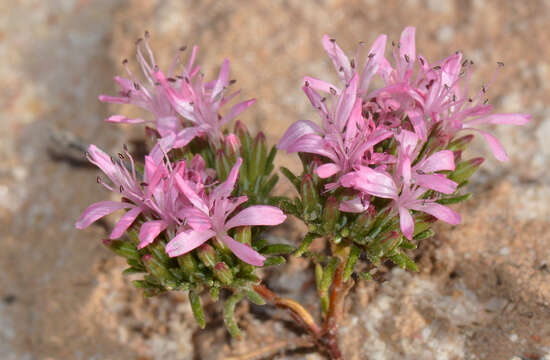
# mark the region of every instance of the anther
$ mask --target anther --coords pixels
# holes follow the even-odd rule
[[[128,63],[128,59],[123,59],[122,64],[125,65]]]
[[[504,65],[504,63],[500,61],[498,63],[497,61],[497,65],[500,67],[503,67]]]
[[[125,152],[128,152],[128,146],[125,144],[123,144],[123,148]]]
[[[337,41],[333,38],[330,38],[330,42],[334,43]]]
[[[483,103],[484,105],[488,103],[490,101],[488,100],[490,99],[486,98]]]
[[[135,90],[139,91],[140,89],[140,85],[136,82],[134,82],[133,85],[135,89]]]
[[[168,76],[167,81],[174,83],[177,81],[175,78],[169,77]]]
[[[321,102],[325,102],[326,101],[326,97],[322,97],[320,100]]]
[[[406,53],[404,56],[406,62],[409,63],[410,61],[410,59],[408,55]]]
[[[371,59],[375,56],[375,53],[369,53],[368,58]]]
[[[124,160],[124,155],[122,153],[118,153],[118,157],[122,160]]]
[[[148,30],[147,29],[144,33],[145,38],[148,39],[150,38],[150,34]]]
[[[350,66],[353,68],[355,68],[355,63],[354,59],[351,59],[350,62]]]
[[[474,101],[472,100],[474,99],[470,98],[468,100],[470,103]]]
[[[419,57],[419,62],[420,62],[423,67],[425,63],[422,57]]]
[[[135,45],[139,45],[143,40],[143,38],[139,38],[135,41]]]
[[[121,185],[120,184],[119,191],[121,194],[124,190],[123,186]]]
[[[153,68],[154,72],[158,72],[159,70],[159,66],[155,64]]]
[[[468,64],[468,60],[466,59],[462,62],[461,66],[464,67]]]
[[[229,81],[229,85],[232,85],[236,83],[238,81],[236,79],[232,79]]]
[[[180,47],[179,50],[179,51],[183,52],[187,49],[187,45],[184,45]]]
[[[337,93],[336,89],[335,89],[332,87],[330,87],[329,90],[331,94],[335,96]]]
[[[441,66],[437,65],[438,66],[434,66],[433,69],[436,70],[440,70],[441,68]]]
[[[392,43],[391,43],[394,48],[396,44],[395,41],[392,40]]]
[[[344,70],[343,66],[340,66],[338,70],[339,72],[343,72]]]
[[[97,176],[96,180],[98,184],[102,184],[102,180],[100,176]]]
[[[305,82],[305,86],[308,87],[310,86],[309,81],[306,80]]]

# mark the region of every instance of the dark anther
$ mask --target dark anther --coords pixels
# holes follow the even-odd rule
[[[341,67],[337,70],[340,72],[343,72],[344,70],[343,66],[339,66]]]
[[[169,77],[168,76],[167,81],[168,81],[173,83],[177,81],[175,78]]]
[[[337,41],[333,38],[332,38],[329,40],[333,43],[334,43]]]
[[[128,146],[125,144],[123,144],[123,148],[125,152],[128,152]]]
[[[487,99],[485,99],[483,103],[484,105],[488,103],[489,101],[488,97]]]
[[[118,153],[118,157],[122,160],[124,160],[124,155],[122,153]]]
[[[499,67],[503,67],[504,65],[504,63],[499,61],[498,63],[497,61],[497,63]]]
[[[305,82],[305,86],[308,87],[310,86],[309,81],[306,80]]]
[[[420,175],[424,175],[425,173],[425,172],[419,169],[418,170],[417,168],[416,173]]]
[[[139,83],[135,82],[134,81],[133,85],[136,91],[139,91],[140,90],[140,86]]]
[[[410,59],[408,55],[406,53],[404,56],[406,62],[409,63],[410,61]]]
[[[150,34],[148,30],[147,29],[144,33],[145,38],[148,39],[150,38]]]
[[[392,43],[391,43],[394,48],[396,44],[395,45],[395,41],[392,40]]]
[[[326,101],[326,97],[322,97],[320,100],[321,102],[325,102]]]
[[[184,79],[187,84],[189,84],[190,83],[190,79],[187,77],[184,78]]]
[[[124,190],[123,186],[121,184],[119,188],[120,193],[122,193]]]
[[[436,70],[440,70],[441,68],[441,66],[437,65],[439,66],[434,66],[433,69]]]
[[[135,42],[135,45],[139,45],[143,40],[142,38],[138,38]]]
[[[179,50],[180,51],[182,52],[186,50],[187,49],[187,45],[184,45],[180,47]]]
[[[238,81],[234,79],[232,79],[229,81],[229,85],[232,85],[236,83]]]
[[[464,67],[468,64],[468,60],[466,58],[462,63],[462,65],[460,66]]]
[[[336,89],[335,89],[331,87],[329,89],[331,94],[335,96],[337,93]]]
[[[148,183],[144,182],[142,182],[141,181],[140,186],[144,187],[148,186]]]
[[[355,68],[355,63],[354,59],[351,59],[350,62],[350,66],[353,68]]]
[[[471,98],[468,99],[469,102],[473,102],[473,99]]]
[[[122,64],[125,65],[128,63],[128,59],[123,59]]]
[[[112,163],[116,165],[115,159],[111,156],[110,159]]]
[[[373,53],[369,53],[368,58],[371,59],[376,55]]]
[[[486,93],[486,90],[485,85],[482,85],[482,92],[485,93]]]
[[[470,65],[473,65],[475,63],[471,60],[469,61]]]
[[[96,180],[98,184],[102,184],[102,181],[100,176],[97,176]]]
[[[157,81],[157,82],[154,83],[155,86],[161,86],[162,84],[161,83]]]
[[[420,62],[423,67],[425,63],[422,57],[419,57],[419,62]]]
[[[180,80],[183,80],[183,77],[180,75],[176,75],[176,78]]]
[[[153,68],[154,72],[158,72],[159,70],[159,66],[155,64]]]

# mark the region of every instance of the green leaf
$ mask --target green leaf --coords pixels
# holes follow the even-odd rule
[[[189,291],[189,299],[191,308],[195,319],[199,325],[201,329],[205,329],[206,323],[204,314],[200,301],[200,296],[197,292],[193,291]]]
[[[264,298],[254,290],[252,289],[248,289],[244,291],[244,292],[247,298],[253,303],[257,305],[265,305],[266,302]]]
[[[260,252],[265,255],[280,255],[289,254],[295,251],[295,249],[292,245],[284,244],[273,244],[267,246],[263,248]]]
[[[274,257],[269,257],[264,261],[264,265],[261,267],[265,267],[274,266],[285,264],[286,260],[284,257],[280,256],[272,256]]]
[[[280,170],[283,174],[294,186],[299,193],[300,190],[301,182],[299,178],[292,173],[288,168],[284,167],[280,167]]]
[[[389,256],[389,259],[401,268],[416,272],[418,272],[418,268],[415,262],[409,258],[406,254],[402,253],[396,253],[393,255]]]
[[[229,297],[224,304],[223,317],[225,325],[230,334],[237,339],[241,339],[241,333],[236,321],[234,312],[237,304],[242,298],[244,294],[236,293]]]
[[[141,269],[132,267],[130,267],[126,269],[121,273],[124,275],[129,275],[134,274],[141,273],[145,272],[145,269]]]
[[[312,243],[314,239],[320,237],[320,235],[316,234],[310,232],[306,234],[299,247],[296,251],[294,255],[298,257],[302,256],[308,249],[309,247]]]
[[[466,193],[466,194],[454,197],[444,198],[437,200],[436,202],[440,204],[445,205],[453,204],[457,203],[470,199],[472,195],[471,193]]]
[[[350,249],[350,253],[346,262],[343,274],[343,278],[344,282],[349,280],[350,277],[353,272],[355,266],[360,255],[362,250],[357,246],[352,244]]]
[[[427,229],[419,233],[413,237],[413,240],[418,241],[426,239],[431,237],[434,236],[435,232],[431,229]]]

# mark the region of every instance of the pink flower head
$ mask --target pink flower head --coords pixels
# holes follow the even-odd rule
[[[235,185],[243,159],[239,158],[233,167],[226,181],[213,188],[208,194],[198,192],[184,179],[176,174],[176,183],[180,190],[192,205],[184,210],[184,215],[190,228],[180,232],[166,245],[166,252],[172,257],[184,254],[198,247],[213,237],[225,244],[238,258],[247,263],[257,266],[262,266],[265,258],[246,244],[239,243],[228,235],[228,230],[241,226],[255,226],[266,225],[271,226],[280,224],[287,218],[280,209],[272,206],[258,205],[247,207],[231,217],[230,216],[239,206],[248,200],[246,196],[242,196],[235,198],[230,197]]]
[[[422,197],[428,189],[417,186],[408,186],[408,184],[398,184],[393,177],[385,171],[379,171],[362,165],[359,170],[346,174],[340,179],[343,186],[354,188],[364,193],[374,196],[393,200],[393,208],[398,212],[400,221],[400,227],[403,234],[406,238],[411,239],[414,231],[414,220],[409,210],[413,210],[425,212],[443,221],[456,225],[460,223],[461,219],[460,215],[451,209],[435,202],[435,199],[423,199]]]
[[[206,135],[211,143],[218,147],[224,136],[222,127],[235,118],[254,103],[255,99],[246,100],[233,106],[224,116],[220,114],[221,107],[238,95],[239,91],[234,92],[226,96],[225,92],[234,81],[229,79],[229,60],[225,59],[222,64],[218,77],[215,81],[204,82],[203,74],[196,75],[196,71],[192,72],[188,66],[176,80],[171,82],[158,68],[153,77],[160,83],[166,94],[167,98],[177,113],[192,125],[178,131],[174,131],[174,138],[166,145],[166,149],[183,147],[195,137]]]
[[[144,215],[145,221],[141,226],[139,233],[140,249],[150,244],[165,230],[173,231],[182,224],[182,212],[184,208],[191,205],[175,184],[175,177],[188,181],[197,192],[204,191],[205,184],[213,179],[213,175],[210,169],[206,169],[204,160],[197,154],[188,167],[185,161],[181,161],[175,164],[154,161],[151,156],[145,156],[145,166],[142,179],[138,179],[133,159],[126,149],[124,154],[119,154],[120,160],[116,161],[92,144],[87,152],[88,159],[106,174],[112,185],[107,184],[98,177],[98,182],[110,190],[121,194],[123,198],[121,202],[111,201],[104,201],[93,204],[86,209],[75,223],[78,229],[85,228],[102,217],[121,209],[129,209],[119,220],[110,235],[110,239],[116,239],[122,236],[140,215]],[[124,163],[125,159],[129,159],[129,164]]]
[[[331,161],[316,168],[317,175],[322,178],[327,178],[338,173],[345,173],[362,164],[367,164],[376,156],[373,151],[374,145],[392,136],[392,131],[376,126],[372,119],[364,117],[362,111],[362,100],[357,97],[358,76],[356,74],[340,94],[333,94],[332,108],[326,105],[326,100],[313,89],[307,81],[303,89],[313,105],[318,111],[323,121],[323,128],[310,121],[305,120],[299,121],[290,126],[284,134],[277,147],[290,153],[297,152],[313,153],[327,158]]]
[[[170,104],[163,88],[154,80],[154,73],[157,66],[151,49],[149,45],[149,35],[146,31],[145,39],[139,39],[137,43],[137,60],[140,66],[146,81],[142,82],[130,71],[127,60],[122,61],[128,75],[128,78],[116,76],[114,79],[120,88],[119,96],[100,95],[99,100],[103,102],[122,104],[131,104],[139,107],[149,112],[153,115],[156,126],[161,136],[165,136],[167,128],[172,128],[176,126],[178,122],[177,115]],[[107,118],[106,121],[120,123],[144,123],[149,121],[139,118],[128,118],[122,115],[114,115]],[[144,44],[146,56],[144,56],[142,48],[142,44]],[[171,68],[173,68],[176,62],[176,58]]]

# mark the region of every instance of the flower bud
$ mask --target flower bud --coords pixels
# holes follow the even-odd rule
[[[467,180],[477,171],[484,161],[484,158],[474,158],[468,160],[457,163],[454,171],[448,177],[449,179],[454,181],[460,184]]]
[[[225,143],[226,149],[230,151],[231,154],[235,154],[239,152],[241,145],[241,143],[239,139],[234,133],[231,133],[225,136]]]
[[[467,146],[473,139],[474,135],[470,134],[456,139],[452,141],[448,144],[447,149],[450,150],[455,151],[464,150]]]
[[[128,259],[139,259],[139,254],[137,249],[135,245],[127,241],[115,240],[107,239],[103,239],[103,244],[118,255]]]
[[[173,276],[164,265],[160,261],[150,254],[147,254],[142,257],[142,261],[149,273],[155,277],[161,284],[169,289],[174,289],[177,283]]]
[[[221,283],[225,285],[229,285],[232,283],[233,279],[233,275],[231,271],[227,265],[223,262],[218,262],[214,267],[213,271],[214,275]]]
[[[307,220],[314,220],[319,217],[320,213],[320,209],[319,196],[318,191],[314,183],[312,175],[308,174],[304,174],[302,177],[301,192],[302,202],[304,209],[304,215]]]
[[[208,244],[203,244],[203,245],[199,247],[197,251],[197,255],[203,264],[210,268],[214,267],[218,260],[218,258],[216,252],[214,248]]]

